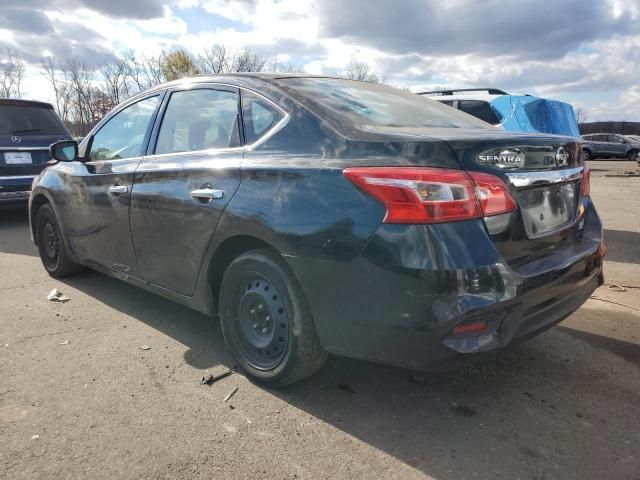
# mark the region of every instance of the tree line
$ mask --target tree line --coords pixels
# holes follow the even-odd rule
[[[155,55],[140,54],[132,50],[123,52],[114,60],[97,66],[73,59],[61,61],[53,57],[43,57],[39,66],[41,75],[48,83],[54,94],[54,106],[59,115],[74,135],[83,136],[112,108],[133,95],[159,84],[188,76],[246,72],[262,72],[267,71],[304,73],[304,66],[296,64],[276,62],[269,57],[248,49],[239,50],[220,44],[215,44],[195,54],[184,49],[173,51],[164,51]],[[0,58],[0,98],[21,98],[26,63],[13,51],[7,50]],[[379,83],[380,79],[367,63],[352,60],[341,74],[346,78]]]

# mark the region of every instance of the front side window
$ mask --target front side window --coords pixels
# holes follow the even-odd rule
[[[620,137],[615,135],[611,135],[608,137],[610,143],[616,143],[620,144],[624,143],[624,140]]]
[[[346,120],[357,127],[364,129],[368,127],[429,127],[452,128],[493,128],[480,120],[463,114],[435,100],[406,91],[382,85],[341,79],[296,77],[281,79],[281,84],[304,97],[305,101],[314,106],[314,110]]]
[[[143,155],[144,141],[149,124],[159,102],[159,96],[155,96],[140,101],[127,107],[115,115],[94,135],[91,146],[90,161],[113,160],[138,157]]]
[[[235,147],[240,145],[238,122],[238,94],[232,91],[208,89],[194,89],[174,92],[171,96],[163,118],[156,145],[155,154],[165,154],[221,148]]]
[[[243,91],[242,98],[243,114],[245,137],[246,144],[251,144],[258,140],[263,134],[267,132],[283,118],[282,112],[265,100],[252,93]]]

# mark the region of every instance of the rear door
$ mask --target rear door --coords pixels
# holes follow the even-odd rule
[[[136,171],[132,194],[130,224],[141,277],[145,280],[184,295],[193,293],[204,256],[221,214],[240,184],[240,166],[243,156],[240,111],[240,96],[237,88],[213,84],[200,84],[169,91],[155,125],[147,156],[142,161]]]

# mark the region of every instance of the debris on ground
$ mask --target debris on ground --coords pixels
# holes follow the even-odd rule
[[[347,384],[339,384],[337,389],[353,394],[357,393]]]
[[[460,404],[454,402],[451,404],[451,408],[454,413],[461,416],[470,417],[474,416],[477,414],[476,410],[468,406]]]
[[[71,299],[70,298],[66,296],[56,288],[52,289],[46,298],[50,301],[63,303],[68,301]]]
[[[67,345],[71,343],[68,339],[66,340],[65,341],[60,343],[60,345]]]
[[[33,440],[38,439],[39,437],[39,435],[35,434],[37,435],[34,435],[30,438]]]
[[[230,393],[224,398],[223,402],[225,403],[233,397],[237,391],[238,391],[239,387],[237,384]]]
[[[235,366],[221,373],[216,375],[210,374],[202,377],[200,384],[203,385],[211,385],[216,382],[231,375],[237,370]]]
[[[150,350],[151,347],[150,346],[145,344],[146,345],[141,345],[139,348],[142,350]]]

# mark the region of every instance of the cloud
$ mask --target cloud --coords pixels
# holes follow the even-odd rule
[[[168,3],[163,0],[22,0],[20,3],[22,7],[26,7],[32,9],[48,11],[59,11],[68,12],[79,9],[84,8],[91,10],[113,17],[120,18],[143,19],[149,19],[163,16],[163,5]]]
[[[616,15],[608,2],[576,0],[545,2],[538,0],[521,0],[513,2],[498,0],[477,1],[473,0],[403,0],[378,0],[366,2],[344,2],[340,0],[319,0],[321,34],[330,38],[340,38],[387,52],[403,54],[414,53],[436,57],[473,54],[486,56],[497,55],[508,55],[518,58],[558,59],[588,42],[618,34],[635,31],[637,24],[623,4],[619,5],[622,10]]]
[[[47,16],[40,11],[12,6],[4,8],[0,16],[0,28],[22,32],[41,33],[46,33],[52,31],[53,29]]]

